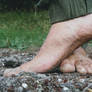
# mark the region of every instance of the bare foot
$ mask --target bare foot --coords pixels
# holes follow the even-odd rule
[[[92,74],[92,60],[89,58],[88,58],[86,53],[83,48],[78,48],[78,49],[74,51],[74,53],[70,56],[68,56],[70,57],[66,59],[61,63],[60,68],[61,72],[75,72],[76,69],[77,71],[78,72],[84,74]]]
[[[75,57],[80,55],[86,57],[86,53],[84,49],[81,47],[77,49],[72,53],[74,54],[71,55],[61,63],[60,67],[60,71],[63,72],[75,72],[76,67],[75,66],[76,62],[78,62],[78,58],[80,57]]]
[[[86,42],[91,39],[92,39],[92,14],[82,17],[74,19],[69,21],[57,23],[52,25],[50,32],[47,37],[47,38],[45,42],[41,48],[37,56],[31,61],[22,65],[16,69],[11,70],[11,72],[7,72],[8,70],[4,73],[4,76],[11,76],[13,74],[17,74],[22,71],[29,72],[35,72],[39,73],[39,72],[41,73],[46,72],[54,68],[59,65],[60,65],[61,61],[62,61],[67,57],[77,48],[85,42]]]

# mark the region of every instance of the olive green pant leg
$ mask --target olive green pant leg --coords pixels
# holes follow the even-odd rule
[[[53,23],[65,21],[79,17],[87,14],[87,6],[85,0],[52,0],[54,1],[50,3],[49,13],[51,22],[53,25]]]
[[[92,13],[92,0],[52,0],[54,1],[50,3],[49,13],[50,17],[51,24],[58,23],[56,22],[61,22],[76,18],[82,16],[86,15],[90,13]],[[87,43],[83,45],[83,48],[86,48],[88,44],[89,43]]]

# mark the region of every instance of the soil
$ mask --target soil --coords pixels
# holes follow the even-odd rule
[[[62,73],[58,71],[56,71],[48,73],[41,74],[33,73],[28,73],[22,72],[19,74],[15,76],[14,74],[12,77],[3,77],[3,73],[5,69],[13,67],[11,68],[13,68],[18,66],[33,59],[34,57],[37,53],[37,50],[35,53],[35,51],[31,53],[32,52],[27,52],[27,51],[22,52],[10,49],[0,49],[0,92],[92,92],[92,76],[90,75],[82,75],[78,73],[74,72],[76,73]],[[92,58],[92,47],[89,47],[89,45],[86,49],[87,52],[89,57]]]

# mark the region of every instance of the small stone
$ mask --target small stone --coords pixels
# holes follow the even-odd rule
[[[38,79],[36,82],[39,83]]]
[[[84,83],[85,81],[85,79],[80,79],[80,82]]]
[[[34,92],[32,91],[28,90],[30,91],[26,91],[29,92]]]
[[[26,83],[22,83],[22,87],[26,89],[27,87],[28,89],[28,85]]]
[[[63,88],[64,91],[68,91],[70,89],[66,87]]]
[[[24,54],[26,53],[22,53],[22,56],[26,55]]]
[[[23,87],[19,87],[16,92],[23,92]]]
[[[62,79],[58,79],[58,82],[62,82]]]
[[[91,80],[88,81],[92,82],[92,78]]]
[[[42,78],[46,78],[47,76],[43,74],[37,74],[37,77]]]

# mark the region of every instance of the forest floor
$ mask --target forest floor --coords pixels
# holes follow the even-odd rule
[[[19,74],[15,76],[14,74],[12,77],[3,77],[3,73],[5,69],[9,68],[13,68],[18,66],[28,61],[33,59],[36,54],[37,54],[38,50],[32,51],[28,52],[30,51],[17,51],[13,49],[0,49],[0,92],[92,92],[92,76],[90,75],[83,75],[76,72],[74,73],[62,73],[58,71],[52,71],[54,72],[40,74],[34,73],[28,73],[22,72]],[[87,52],[89,57],[92,58],[92,47],[88,46],[86,49]]]

